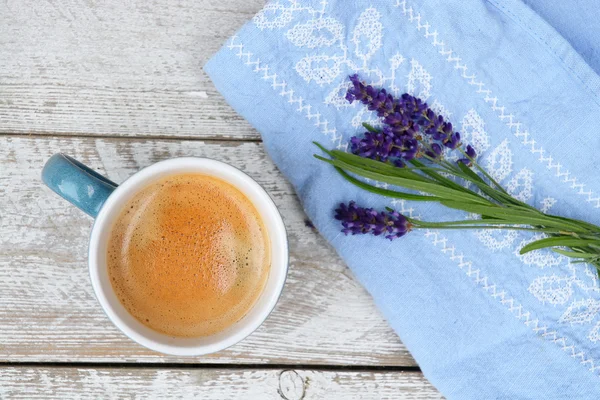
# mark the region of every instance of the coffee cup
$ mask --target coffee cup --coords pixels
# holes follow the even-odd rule
[[[275,204],[263,188],[246,174],[234,167],[222,162],[210,159],[189,157],[165,160],[144,168],[119,185],[67,155],[60,153],[49,158],[42,172],[42,180],[52,190],[95,219],[89,241],[88,261],[91,283],[99,303],[110,320],[128,337],[143,346],[162,353],[180,356],[196,356],[217,352],[235,344],[248,336],[262,324],[276,305],[284,286],[288,267],[288,245],[285,227]],[[177,337],[164,334],[150,328],[131,315],[118,298],[110,281],[107,263],[107,249],[111,228],[119,217],[128,201],[139,192],[152,183],[170,176],[181,174],[200,174],[210,176],[228,183],[242,192],[253,205],[263,221],[270,243],[270,269],[263,289],[251,309],[240,319],[221,331],[207,336],[195,337]]]

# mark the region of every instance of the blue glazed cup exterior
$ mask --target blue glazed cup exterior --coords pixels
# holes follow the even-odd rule
[[[162,161],[141,170],[119,185],[65,154],[58,153],[49,159],[42,172],[42,180],[48,187],[95,219],[90,237],[88,258],[91,282],[98,301],[111,321],[128,337],[149,349],[168,354],[182,356],[198,356],[222,350],[244,339],[261,325],[275,306],[283,289],[288,270],[288,246],[286,233],[282,218],[272,200],[263,188],[246,174],[227,164],[212,159],[187,157]],[[106,256],[111,231],[122,210],[133,196],[153,182],[171,175],[191,173],[213,176],[229,183],[239,189],[252,202],[263,219],[271,244],[271,269],[263,292],[252,309],[239,321],[223,331],[210,336],[195,338],[171,337],[152,330],[135,319],[122,305],[113,290],[108,272]]]
[[[117,184],[113,182],[71,157],[62,153],[59,153],[52,156],[45,165],[42,172],[42,179],[45,184],[56,193],[89,215],[95,218],[107,199],[117,187]]]

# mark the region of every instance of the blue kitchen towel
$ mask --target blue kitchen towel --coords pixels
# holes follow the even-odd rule
[[[331,167],[311,157],[319,150],[311,143],[316,140],[331,148],[347,149],[350,136],[362,133],[361,122],[378,123],[376,117],[359,105],[345,102],[349,74],[357,73],[367,82],[390,89],[396,95],[407,92],[420,96],[452,122],[481,155],[481,163],[518,198],[546,211],[600,224],[600,183],[597,160],[600,142],[600,79],[568,42],[520,0],[311,0],[281,0],[270,3],[211,59],[205,69],[227,101],[261,133],[270,156],[294,186],[309,217],[347,263],[421,366],[426,377],[449,399],[597,399],[600,395],[600,287],[595,270],[545,250],[519,256],[518,250],[537,236],[511,232],[415,231],[393,242],[376,237],[344,237],[332,212],[339,203],[355,199],[358,204],[378,207],[391,206],[406,214],[430,220],[456,218],[456,214],[437,205],[394,201],[364,192],[345,182]]]

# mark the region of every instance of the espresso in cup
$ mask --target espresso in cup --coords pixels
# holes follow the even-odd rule
[[[250,200],[233,185],[214,177],[194,173],[168,176],[152,183],[135,194],[122,209],[121,214],[112,227],[108,242],[107,265],[110,281],[115,293],[124,307],[140,322],[153,330],[170,336],[183,337],[203,337],[223,331],[244,317],[257,301],[265,286],[271,266],[271,252],[268,234],[260,215]]]

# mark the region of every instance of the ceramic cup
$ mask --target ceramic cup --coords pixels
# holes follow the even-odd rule
[[[196,356],[220,351],[242,340],[259,327],[273,309],[283,289],[288,267],[288,248],[286,232],[282,219],[274,203],[262,187],[243,172],[225,163],[205,158],[177,158],[159,162],[139,171],[124,182],[118,185],[65,154],[56,154],[49,159],[42,172],[42,179],[48,187],[95,219],[89,242],[89,267],[91,282],[97,298],[109,319],[128,337],[147,348],[167,354],[183,356]],[[254,306],[241,320],[224,330],[211,336],[192,338],[173,337],[153,331],[134,318],[122,305],[115,294],[109,279],[106,260],[107,244],[111,229],[126,203],[138,192],[153,182],[169,175],[199,173],[216,177],[233,185],[245,194],[256,207],[266,227],[271,243],[271,268],[264,290]]]

